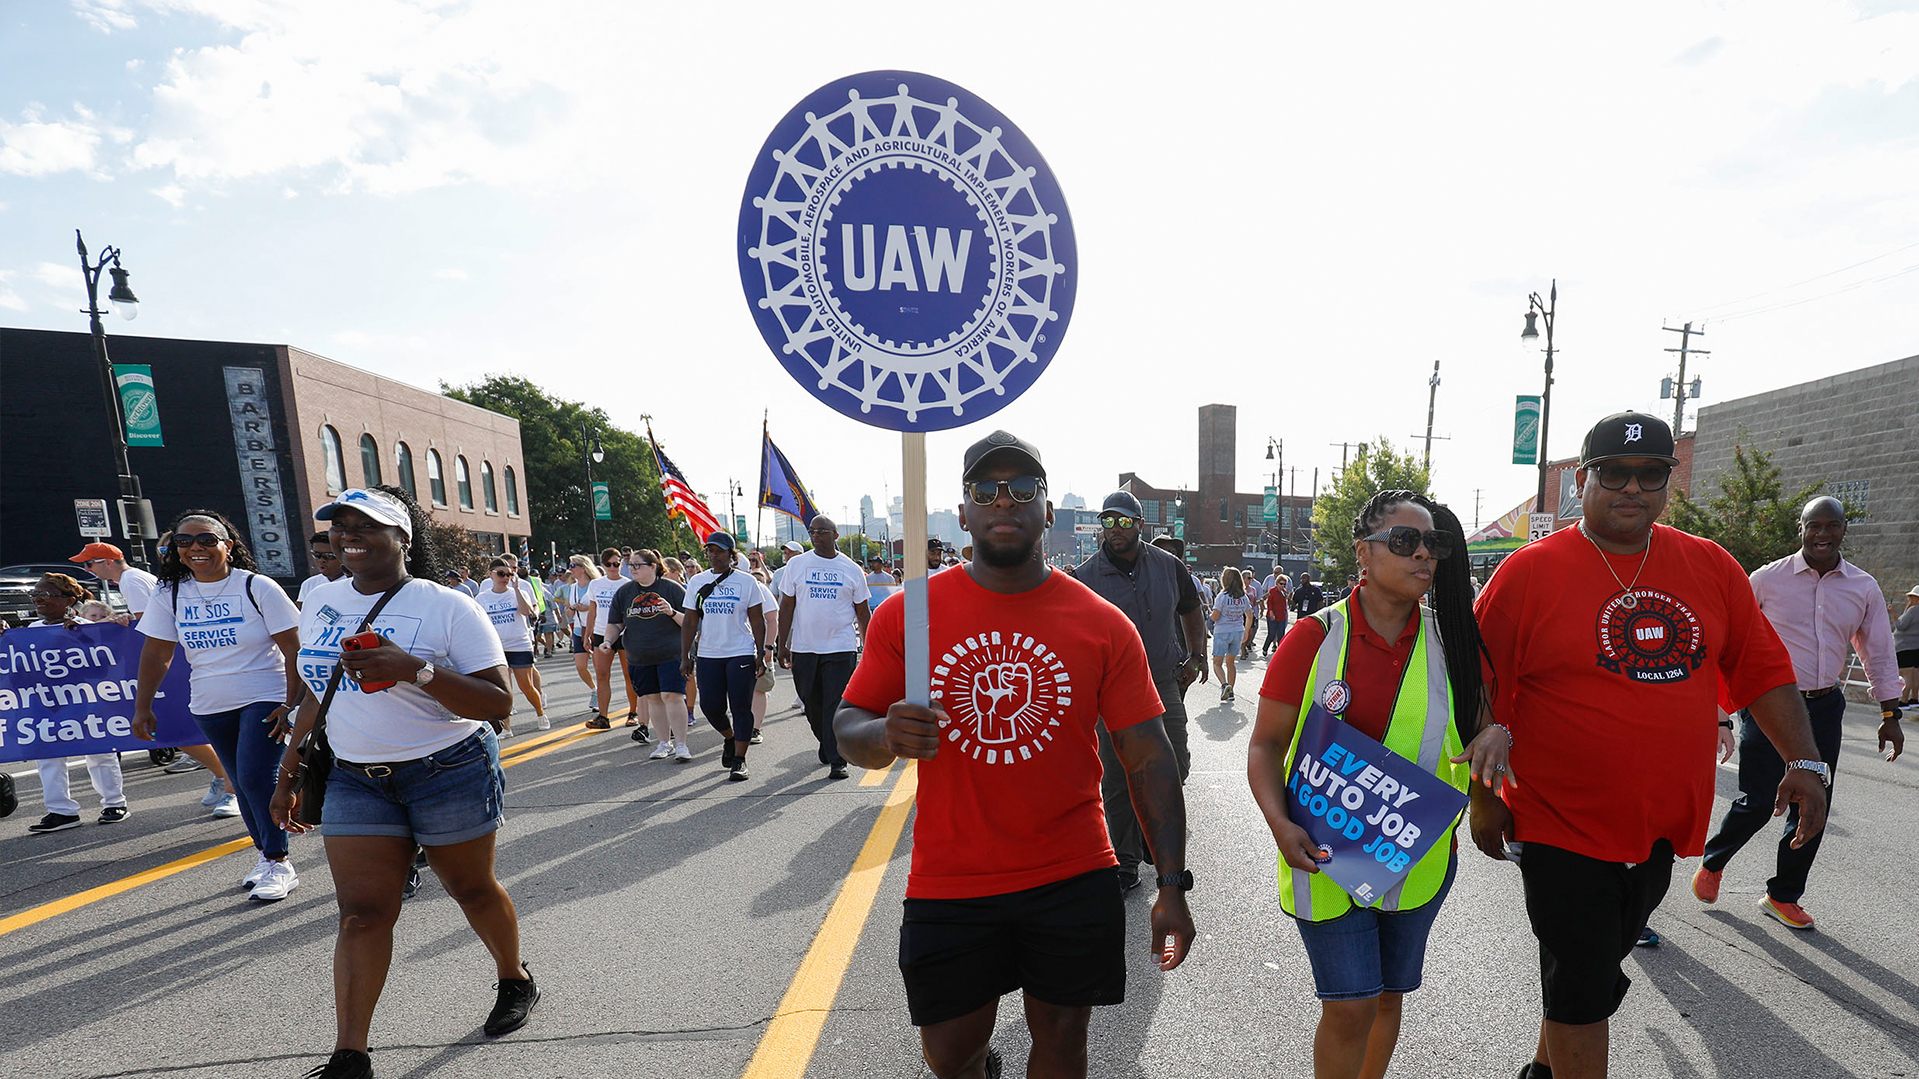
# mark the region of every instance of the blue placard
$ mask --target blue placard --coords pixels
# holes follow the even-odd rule
[[[1468,804],[1465,793],[1337,719],[1315,702],[1302,722],[1287,804],[1290,819],[1309,833],[1314,843],[1332,853],[1319,869],[1363,906],[1372,906],[1401,881]]]
[[[836,80],[808,95],[779,122],[755,159],[741,206],[737,255],[746,298],[765,340],[786,371],[812,394],[845,416],[900,432],[944,430],[986,418],[1014,400],[1040,376],[1057,350],[1073,310],[1078,266],[1071,222],[1062,193],[1038,150],[1005,116],[969,91],[926,74],[878,70]]]
[[[153,742],[133,738],[131,727],[140,653],[149,638],[132,628],[111,622],[76,627],[34,626],[11,629],[0,635],[0,761],[17,761],[206,743],[189,711],[189,664],[179,651],[156,693],[153,708],[159,726]]]

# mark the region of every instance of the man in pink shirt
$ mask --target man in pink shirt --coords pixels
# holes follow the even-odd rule
[[[1858,653],[1881,711],[1878,745],[1894,761],[1904,749],[1898,702],[1900,684],[1885,600],[1873,576],[1841,558],[1840,547],[1847,525],[1843,504],[1830,496],[1813,499],[1801,510],[1801,551],[1762,567],[1749,575],[1759,605],[1788,649],[1824,768],[1836,770],[1846,703],[1843,688],[1849,646]],[[1740,712],[1740,788],[1742,792],[1704,848],[1704,862],[1691,883],[1696,897],[1707,903],[1716,902],[1725,865],[1773,814],[1774,792],[1787,766],[1748,714]],[[1823,834],[1794,849],[1791,842],[1799,813],[1795,804],[1778,847],[1776,871],[1759,903],[1763,912],[1791,928],[1810,931],[1815,921],[1799,904]],[[1827,771],[1828,799],[1833,776]]]

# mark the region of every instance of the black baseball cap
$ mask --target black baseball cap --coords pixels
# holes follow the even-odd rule
[[[964,454],[962,481],[976,480],[979,472],[988,466],[1003,463],[1015,464],[1029,469],[1032,475],[1045,479],[1046,473],[1036,447],[1003,430],[996,430],[967,449]]]
[[[945,543],[939,538],[929,537],[926,547],[930,550],[945,550]]]
[[[706,538],[704,546],[717,546],[730,552],[736,550],[736,540],[732,534],[724,531],[714,531]]]
[[[1116,491],[1105,497],[1100,513],[1114,512],[1137,519],[1143,518],[1143,508],[1137,497],[1126,491]]]
[[[1626,457],[1644,457],[1660,460],[1670,465],[1678,463],[1672,431],[1665,421],[1653,415],[1634,411],[1627,411],[1608,416],[1598,422],[1587,434],[1584,441],[1580,461],[1581,467],[1595,463]]]

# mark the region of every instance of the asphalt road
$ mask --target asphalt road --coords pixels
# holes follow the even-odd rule
[[[748,784],[727,783],[713,733],[695,733],[696,762],[649,762],[624,731],[507,744],[509,813],[498,860],[545,996],[526,1029],[493,1042],[478,1033],[492,999],[490,963],[453,903],[431,882],[402,910],[392,974],[373,1029],[379,1076],[655,1076],[799,1076],[794,1055],[754,1057],[792,983],[822,926],[901,772],[830,783],[782,678]],[[9,1076],[296,1076],[324,1058],[331,1044],[332,889],[321,842],[296,840],[302,887],[280,905],[251,904],[237,886],[253,857],[242,850],[44,917],[48,905],[208,850],[244,834],[238,822],[209,820],[198,803],[205,773],[168,777],[131,754],[126,772],[134,813],[126,823],[32,837],[24,829],[41,814],[36,779],[22,780],[23,807],[0,827],[0,1071]],[[1614,1076],[1919,1076],[1919,945],[1914,942],[1915,863],[1906,840],[1919,832],[1919,754],[1890,766],[1872,753],[1873,715],[1852,709],[1833,819],[1805,904],[1820,920],[1817,933],[1793,933],[1757,913],[1771,846],[1758,838],[1729,869],[1718,906],[1701,906],[1684,886],[1697,861],[1682,862],[1655,924],[1666,943],[1628,961],[1634,987],[1613,1023]],[[1305,1076],[1317,1008],[1298,935],[1276,904],[1274,851],[1242,775],[1258,665],[1235,704],[1220,705],[1210,684],[1190,691],[1195,769],[1187,788],[1199,940],[1184,967],[1163,976],[1148,965],[1147,888],[1129,896],[1133,967],[1126,1004],[1096,1013],[1091,1050],[1094,1076]],[[1531,1053],[1538,1017],[1537,953],[1521,908],[1517,871],[1465,849],[1456,886],[1435,928],[1424,989],[1410,998],[1394,1075],[1510,1077]],[[846,922],[850,959],[836,988],[811,976],[795,994],[801,1027],[830,999],[806,1076],[925,1076],[894,961],[910,831],[860,878],[880,877],[870,917]],[[584,690],[564,659],[543,663],[559,728],[583,720]],[[1016,997],[1005,1000],[996,1041],[1017,1076],[1027,1043]],[[83,776],[74,777],[88,822],[98,811]],[[1594,762],[1594,783],[1632,761]],[[1719,770],[1722,808],[1736,774]]]

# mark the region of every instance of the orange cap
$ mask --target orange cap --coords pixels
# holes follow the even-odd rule
[[[79,553],[69,558],[71,562],[83,564],[92,560],[102,559],[125,560],[125,555],[121,549],[111,544],[96,541],[88,543]]]

